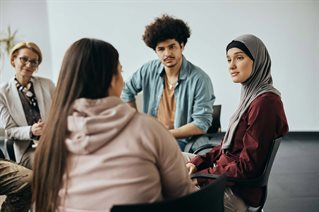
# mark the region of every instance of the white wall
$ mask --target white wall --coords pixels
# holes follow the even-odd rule
[[[43,60],[36,74],[40,76],[45,76],[49,78],[52,78],[51,41],[49,33],[48,21],[47,14],[47,5],[46,1],[36,0],[31,1],[29,0],[24,1],[20,0],[0,0],[0,38],[6,34],[7,28],[10,25],[12,31],[17,30],[17,41],[32,41],[38,44],[42,52],[43,56]],[[10,78],[14,76],[15,72],[14,68],[9,64],[9,59],[6,54],[5,62],[2,73],[0,73],[0,82],[3,82]]]
[[[225,58],[225,47],[233,38],[245,33],[251,33],[260,37],[267,46],[272,58],[272,73],[275,86],[281,91],[291,131],[319,131],[319,99],[317,93],[319,89],[319,1],[300,0],[256,1],[243,0],[233,1],[205,1],[151,0],[147,1],[127,0],[110,1],[94,0],[65,0],[29,1],[1,0],[0,18],[1,30],[8,24],[16,28],[29,39],[37,40],[44,50],[48,63],[42,65],[41,70],[46,64],[52,72],[47,75],[56,81],[65,50],[76,40],[83,37],[92,37],[105,40],[113,44],[119,50],[125,80],[139,67],[147,61],[156,58],[155,53],[143,43],[142,38],[144,27],[156,17],[164,13],[172,15],[187,21],[192,30],[192,34],[186,46],[184,54],[190,61],[204,69],[212,79],[215,91],[217,104],[222,104],[222,130],[226,129],[229,118],[236,108],[239,100],[240,86],[232,83],[227,72],[227,66]],[[18,7],[19,15],[12,14]],[[26,11],[22,6],[29,7]]]

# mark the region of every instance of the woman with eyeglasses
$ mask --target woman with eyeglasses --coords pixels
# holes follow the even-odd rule
[[[17,163],[1,160],[0,163],[0,195],[8,195],[4,205],[10,211],[19,211],[28,210],[31,198],[31,193],[28,195],[21,194],[20,190],[31,192],[31,189],[23,189],[29,187],[31,179],[32,157],[36,142],[42,135],[51,103],[51,99],[55,87],[52,81],[45,78],[32,76],[38,68],[42,61],[42,54],[40,49],[34,42],[20,42],[13,47],[10,53],[10,62],[15,71],[15,76],[0,87],[0,127],[5,129],[8,144],[7,148],[10,159]],[[6,173],[13,173],[9,177]],[[4,187],[4,182],[9,182]],[[20,191],[19,197],[16,196]]]

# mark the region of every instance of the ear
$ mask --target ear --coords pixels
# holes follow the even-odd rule
[[[15,57],[12,57],[10,60],[11,65],[14,67],[15,67],[15,65],[14,61]]]
[[[115,76],[113,76],[109,87],[108,90],[108,96],[113,96],[114,94],[114,88],[116,85],[116,80],[118,80],[114,78],[116,78],[116,74]]]
[[[184,49],[184,45],[185,47],[184,43],[180,43],[180,45],[183,52]]]

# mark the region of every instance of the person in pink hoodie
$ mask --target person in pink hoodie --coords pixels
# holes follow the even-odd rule
[[[124,102],[119,98],[124,83],[121,72],[122,68],[117,50],[110,44],[101,40],[83,38],[72,44],[65,54],[47,124],[36,151],[34,162],[33,197],[35,211],[44,211],[48,212],[57,211],[81,212],[88,211],[109,211],[114,204],[126,204],[131,203],[154,202],[179,197],[196,190],[189,177],[185,166],[183,157],[173,136],[158,122],[153,118],[147,115],[139,113]]]

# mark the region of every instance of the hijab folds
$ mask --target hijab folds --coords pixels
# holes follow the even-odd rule
[[[273,87],[273,83],[271,75],[271,60],[265,45],[259,38],[255,36],[250,34],[246,34],[238,37],[235,39],[227,46],[227,50],[234,47],[241,48],[240,45],[236,45],[236,42],[238,42],[246,47],[251,55],[249,57],[253,56],[253,68],[252,72],[250,76],[246,81],[242,83],[240,102],[237,109],[231,118],[228,129],[223,140],[222,149],[226,150],[231,147],[233,140],[234,133],[243,114],[248,108],[252,101],[260,95],[267,92],[272,92],[280,96],[280,92],[275,88]]]

